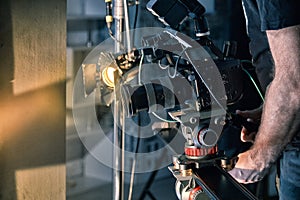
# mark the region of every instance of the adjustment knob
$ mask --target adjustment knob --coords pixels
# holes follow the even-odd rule
[[[211,147],[215,146],[218,140],[218,136],[216,132],[212,129],[208,128],[202,128],[198,133],[198,138],[197,138],[201,146],[202,145],[206,147]]]

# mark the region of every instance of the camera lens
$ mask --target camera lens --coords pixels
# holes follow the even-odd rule
[[[164,109],[174,108],[179,103],[176,99],[175,94],[168,88],[158,83],[150,82],[152,83],[147,83],[140,86],[123,85],[121,88],[122,98],[128,116],[132,116],[142,111],[154,112],[159,110]]]

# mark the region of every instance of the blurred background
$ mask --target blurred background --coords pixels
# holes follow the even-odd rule
[[[73,93],[75,78],[86,56],[98,45],[109,38],[105,20],[105,0],[99,0],[0,0],[0,200],[33,199],[106,200],[112,199],[112,170],[94,158],[93,154],[98,154],[101,149],[101,140],[95,140],[99,134],[95,129],[99,122],[107,137],[111,138],[113,122],[111,107],[97,106],[97,120],[87,117],[94,108],[94,104],[89,105],[73,104]],[[242,6],[240,0],[199,0],[206,8],[206,13],[210,28],[211,38],[221,50],[224,41],[237,41],[238,45],[237,55],[238,59],[250,59]],[[176,199],[175,190],[175,177],[165,168],[160,170],[136,175],[134,183],[133,199]],[[164,27],[146,8],[147,0],[141,0],[137,17],[137,27]],[[155,137],[151,137],[142,141],[140,151],[149,152],[156,150],[162,146],[161,140]],[[73,108],[83,117],[79,119],[85,126],[85,131],[78,133],[75,127],[73,115]],[[186,34],[192,36],[193,31],[192,25],[187,21],[182,26],[181,31]],[[134,7],[129,7],[130,20],[134,21],[135,11]],[[128,192],[129,174],[125,174],[126,196]],[[129,139],[126,148],[131,148],[135,147],[135,141]],[[156,163],[145,159],[144,164],[151,166]],[[86,144],[92,145],[92,149],[87,150]],[[113,152],[107,150],[108,155]]]

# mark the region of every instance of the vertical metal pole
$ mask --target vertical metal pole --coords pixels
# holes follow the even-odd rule
[[[125,144],[125,115],[122,116],[122,123],[119,123],[121,115],[120,114],[121,108],[121,104],[119,99],[117,86],[115,87],[114,98],[115,102],[114,107],[114,160],[113,178],[114,176],[113,185],[113,200],[124,200],[124,182],[125,176],[124,178],[125,158],[124,152]],[[127,0],[114,0],[114,7],[115,29],[115,53],[121,52],[121,47],[125,45],[123,45],[123,30],[124,10],[125,12],[125,18],[127,46],[127,51],[131,51],[131,45],[129,29],[130,29],[129,24],[129,18],[128,11]],[[119,124],[123,126],[120,133]],[[117,84],[117,81],[114,82]]]
[[[124,190],[124,186],[122,183],[120,169],[121,162],[120,155],[121,143],[119,138],[119,127],[118,127],[120,120],[119,109],[120,111],[120,104],[117,92],[118,91],[115,87],[114,98],[114,133],[113,137],[114,149],[113,159],[114,164],[113,173],[113,200],[119,200],[123,199],[122,191]],[[115,29],[115,53],[117,53],[121,51],[121,47],[123,42],[122,34],[123,28],[123,11],[124,9],[122,0],[114,0],[114,7]],[[121,133],[120,137],[123,137]]]
[[[122,116],[122,122],[121,141],[121,200],[124,200],[125,194],[124,195],[125,187],[125,124],[124,105],[122,104],[120,108],[123,110],[120,112]]]
[[[131,49],[131,43],[130,34],[129,19],[129,15],[128,11],[129,13],[128,9],[127,0],[124,0],[124,7],[125,21],[124,19],[125,23],[126,37],[127,51],[130,51]]]
[[[123,26],[124,10],[123,1],[121,0],[114,0],[114,9],[115,27],[115,36],[116,40],[115,45],[115,53],[117,53],[121,51],[121,46],[123,42],[122,31],[123,33]]]
[[[121,192],[120,183],[120,170],[119,172],[120,166],[120,153],[119,130],[118,126],[119,122],[119,99],[118,101],[116,97],[116,93],[115,91],[114,112],[114,129],[113,140],[114,146],[113,151],[113,200],[120,200],[120,190]]]

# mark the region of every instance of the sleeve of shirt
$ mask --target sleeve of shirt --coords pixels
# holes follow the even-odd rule
[[[300,14],[299,10],[300,6],[300,1],[298,0],[257,0],[259,12],[260,12],[261,24],[261,29],[262,31],[269,30],[276,30],[292,26],[299,25],[300,23]]]

